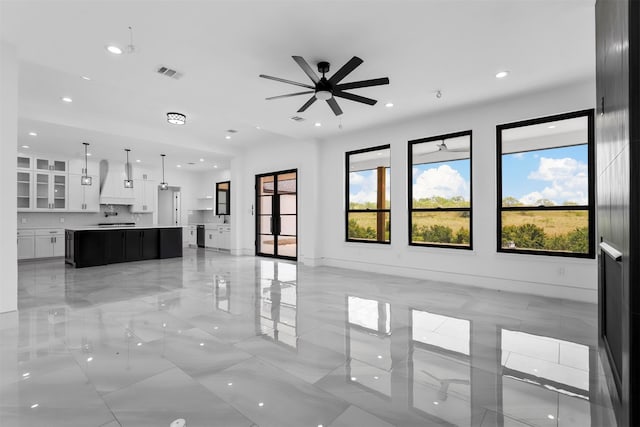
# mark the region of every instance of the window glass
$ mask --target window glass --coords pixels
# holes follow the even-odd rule
[[[346,153],[347,173],[347,196],[346,233],[346,241],[356,241],[390,243],[390,150],[389,145]]]
[[[471,249],[471,131],[459,133],[428,138],[409,142],[409,153],[412,163],[410,174],[411,185],[409,189],[411,202],[409,219],[410,225],[410,244],[415,245],[453,247]]]
[[[499,209],[498,222],[499,237],[498,250],[550,255],[593,256],[592,196],[593,191],[590,176],[590,158],[592,150],[591,132],[593,116],[591,110],[508,125],[498,126]]]

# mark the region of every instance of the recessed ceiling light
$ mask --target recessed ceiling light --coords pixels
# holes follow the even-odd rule
[[[204,162],[206,160],[204,158],[200,158],[199,160],[200,162]]]
[[[31,136],[35,136],[39,135],[37,133],[32,131],[33,132],[29,132],[28,135]]]
[[[29,149],[31,147],[28,145],[22,145],[21,147],[25,149]]]
[[[181,168],[181,165],[179,164],[175,166],[179,167],[177,168]]]
[[[140,159],[136,159],[136,163],[140,163],[142,161]]]
[[[263,402],[259,402],[258,405],[259,407],[263,407],[264,405],[264,403]]]
[[[34,409],[38,407],[39,405],[40,404],[36,403],[34,405],[33,403],[30,407],[32,408],[30,409]]]
[[[92,156],[92,154],[91,153],[87,153],[87,156]]]
[[[257,125],[254,127],[258,130],[259,130],[262,128],[258,125]]]
[[[107,51],[113,54],[118,55],[122,54],[123,52],[121,48],[115,45],[107,45],[106,48]]]
[[[63,97],[60,99],[64,102],[69,103],[73,102],[72,98],[68,97]]]
[[[231,137],[230,135],[226,135],[225,138],[226,139],[228,140],[232,138]]]
[[[552,129],[556,128],[556,125],[552,125],[548,126],[548,129]]]
[[[549,413],[547,417],[552,420],[555,418],[554,415],[550,414]]]
[[[313,125],[316,127],[320,127],[323,125],[319,122],[317,122]]]
[[[85,80],[90,81],[91,79],[90,77],[86,76],[85,77],[84,75],[80,77]]]
[[[385,105],[385,107],[390,108],[394,106],[395,105],[391,102],[387,102]]]
[[[509,71],[508,71],[504,70],[506,71],[501,71],[497,73],[496,73],[495,77],[499,79],[505,78],[509,73]]]
[[[218,165],[215,165],[212,167],[217,168],[218,168]]]

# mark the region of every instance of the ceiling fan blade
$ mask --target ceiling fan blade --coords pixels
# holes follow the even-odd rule
[[[355,56],[351,59],[344,65],[335,73],[328,80],[331,84],[335,85],[343,79],[356,68],[364,61],[358,57]]]
[[[320,79],[319,78],[307,62],[302,57],[298,56],[291,56],[294,60],[302,69],[313,82],[314,84],[318,83]]]
[[[386,78],[382,78],[367,80],[360,81],[341,84],[334,86],[339,90],[345,90],[357,88],[367,87],[381,85],[389,84],[389,79],[385,77]]]
[[[306,91],[295,93],[288,94],[276,96],[265,98],[266,100],[270,100],[283,98],[296,96],[306,94],[314,93],[314,91],[310,90],[312,91]]]
[[[261,74],[259,77],[272,80],[290,84],[299,86],[315,90],[315,87],[310,85],[296,82],[280,78],[270,76]]]
[[[370,105],[375,105],[377,102],[377,100],[345,92],[340,91],[338,90],[334,90],[333,95],[334,96],[343,98],[358,102],[364,103]]]
[[[326,101],[336,116],[343,114],[343,112],[337,103],[337,101],[332,97]]]
[[[316,96],[314,95],[296,112],[303,112],[311,105],[317,100]]]

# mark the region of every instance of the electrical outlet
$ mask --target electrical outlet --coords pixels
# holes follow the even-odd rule
[[[60,217],[59,220],[60,223],[64,223],[65,221],[64,217]]]
[[[21,217],[21,222],[22,224],[26,224],[27,222],[27,218],[25,217]]]

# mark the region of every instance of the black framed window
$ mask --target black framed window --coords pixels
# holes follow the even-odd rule
[[[230,181],[216,183],[216,215],[230,215]]]
[[[410,168],[408,173],[409,207],[409,245],[472,249],[471,157],[472,131],[465,131],[410,141],[408,142],[408,152]]]
[[[346,241],[381,243],[390,243],[390,145],[385,145],[346,153]]]
[[[593,258],[595,242],[594,237],[594,119],[593,110],[585,110],[497,126],[497,172],[498,180],[497,251],[505,252]]]

